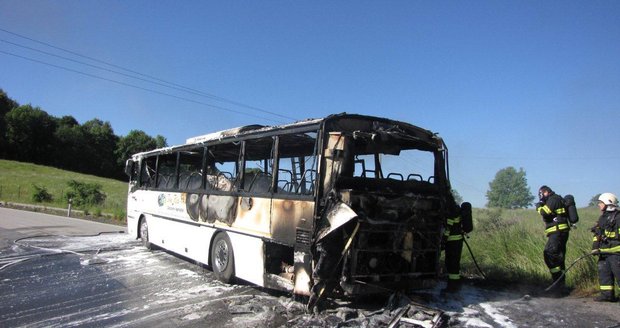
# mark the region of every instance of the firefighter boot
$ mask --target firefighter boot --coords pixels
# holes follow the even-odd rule
[[[457,293],[460,291],[461,287],[461,280],[459,279],[448,279],[446,288],[441,291],[444,293]]]
[[[612,291],[601,291],[599,295],[596,297],[594,299],[595,302],[616,302],[618,299],[614,296],[614,292]]]
[[[554,272],[556,273],[552,273],[552,280],[554,284],[553,289],[552,287],[549,291],[549,295],[552,297],[563,297],[568,295],[569,294],[569,290],[568,289],[565,285],[565,275],[562,274],[562,272]]]

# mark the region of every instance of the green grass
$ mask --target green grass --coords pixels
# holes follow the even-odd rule
[[[4,160],[0,160],[0,200],[6,202],[39,205],[49,207],[67,208],[67,203],[64,197],[65,192],[69,190],[67,183],[71,180],[88,183],[96,183],[102,185],[102,190],[106,195],[106,201],[98,207],[80,208],[88,213],[99,213],[106,214],[118,220],[125,220],[127,189],[127,183],[121,181],[72,172],[35,164]],[[32,196],[35,191],[34,185],[44,188],[54,197],[51,202],[40,203],[33,201]]]
[[[524,285],[537,286],[543,289],[552,283],[550,275],[543,259],[543,250],[547,239],[544,233],[544,225],[539,214],[532,209],[520,210],[474,209],[474,229],[467,241],[471,247],[477,262],[489,280],[508,287]],[[590,252],[592,243],[592,235],[590,229],[595,223],[600,214],[597,208],[579,208],[580,219],[577,229],[571,230],[567,248],[566,263],[567,267],[580,257]],[[574,293],[583,295],[595,292],[598,288],[596,262],[596,257],[588,256],[575,264],[567,274],[567,285],[574,288]],[[465,246],[462,256],[462,267],[465,275],[480,276],[470,255]]]

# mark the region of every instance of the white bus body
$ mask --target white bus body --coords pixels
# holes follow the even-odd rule
[[[128,232],[147,246],[155,245],[212,267],[217,277],[226,282],[239,278],[260,286],[292,292],[297,295],[320,296],[336,289],[350,295],[429,286],[434,283],[438,273],[444,220],[453,204],[447,172],[447,148],[436,134],[403,122],[361,115],[339,114],[275,127],[251,126],[228,130],[188,139],[186,144],[134,154],[127,163],[126,172],[130,177],[127,217]]]

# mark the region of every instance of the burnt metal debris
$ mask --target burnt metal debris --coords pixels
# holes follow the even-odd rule
[[[389,296],[387,303],[383,307],[372,309],[361,309],[364,308],[353,304],[340,304],[331,307],[323,311],[319,314],[304,314],[300,313],[294,314],[290,313],[294,318],[288,320],[285,327],[377,327],[400,328],[439,328],[448,326],[450,318],[446,313],[441,310],[430,307],[411,300],[406,296],[400,293],[396,293]]]

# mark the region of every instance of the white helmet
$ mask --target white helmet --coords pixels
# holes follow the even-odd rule
[[[618,201],[617,197],[614,194],[606,192],[608,193],[603,193],[599,196],[598,200],[604,204],[608,207],[608,210],[613,210],[618,205]]]

